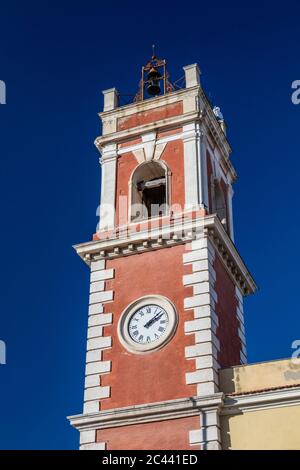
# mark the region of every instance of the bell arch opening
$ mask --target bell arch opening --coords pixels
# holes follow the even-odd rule
[[[215,180],[214,185],[214,210],[221,222],[227,230],[227,211],[225,195],[220,183],[219,182]]]
[[[131,195],[130,220],[133,221],[143,220],[166,215],[167,211],[168,198],[167,195],[167,176],[168,174],[166,166],[160,162],[150,161],[152,162],[143,163],[137,167],[132,176],[131,185]]]

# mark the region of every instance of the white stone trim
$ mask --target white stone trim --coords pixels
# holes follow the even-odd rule
[[[111,313],[103,313],[103,302],[111,301],[114,294],[112,290],[105,291],[105,281],[114,277],[114,269],[106,269],[106,260],[91,261],[90,305],[89,310],[87,338],[87,348],[85,373],[84,412],[88,414],[98,412],[100,407],[100,400],[110,397],[110,386],[105,387],[101,386],[101,375],[111,373],[111,361],[103,361],[103,350],[110,348],[112,345],[112,340],[111,336],[105,336],[105,326],[112,324],[113,316]],[[84,443],[84,448],[98,448],[102,444],[88,443]]]
[[[138,162],[141,163],[145,161],[144,146],[144,142],[142,141],[143,142],[132,145],[127,145],[129,146],[122,145],[122,147],[119,147],[117,152],[119,156],[120,155],[125,154],[123,153],[133,152]],[[159,151],[165,147],[167,143],[177,140],[180,140],[182,137],[182,132],[178,132],[178,133],[163,137],[156,140],[156,146],[159,146]],[[159,159],[158,154],[154,152],[154,159]]]
[[[88,450],[86,451],[95,450],[105,450],[106,448],[106,443],[104,442],[98,442],[100,443],[95,443],[87,444],[80,446],[80,450]]]
[[[199,307],[209,305],[214,309],[215,309],[215,302],[210,293],[203,293],[201,294],[192,296],[184,299],[184,308],[187,309],[192,309],[195,307]]]
[[[199,164],[198,164],[200,188],[199,192],[200,200],[200,205],[208,210],[209,207],[209,194],[208,189],[209,185],[208,181],[207,166],[206,150],[207,144],[206,133],[203,127],[200,123],[197,123],[197,131],[200,137],[197,142],[198,148]]]
[[[220,350],[220,343],[216,335],[214,330],[216,330],[214,323],[212,323],[212,325],[209,329],[205,329],[198,331],[195,332],[195,342],[196,344],[201,343],[211,342],[219,352]]]
[[[195,123],[190,123],[183,126],[183,130],[184,134],[183,138],[184,156],[184,170],[185,204],[186,209],[192,210],[199,207],[199,192],[198,169],[197,139],[195,131]]]
[[[88,323],[88,325],[89,327],[99,325],[107,325],[112,323],[112,314],[110,313],[105,314],[103,313],[99,313],[101,314],[97,314],[89,316]]]
[[[112,279],[114,276],[114,270],[112,269],[101,269],[103,270],[98,270],[94,272],[91,273],[91,282],[99,281],[104,280]]]
[[[214,346],[212,342],[207,342],[203,343],[199,343],[191,346],[187,346],[185,349],[185,356],[187,359],[192,358],[200,358],[201,356],[205,356],[209,355],[213,356],[213,358],[217,359],[217,355],[218,351],[216,347]]]
[[[97,374],[91,374],[93,375],[86,376],[85,381],[85,388],[95,387],[100,386],[100,376]]]
[[[103,292],[98,292],[90,294],[90,296],[89,300],[90,304],[105,302],[108,302],[113,300],[113,291],[101,291]]]
[[[99,412],[100,404],[101,403],[97,400],[93,400],[95,401],[89,401],[85,402],[83,407],[83,411],[85,414],[89,414]]]
[[[200,416],[200,428],[195,430],[191,430],[189,434],[189,439],[190,445],[199,445],[202,450],[221,450],[221,442],[220,421],[219,419],[220,407],[216,407],[209,409],[202,409]]]
[[[113,110],[118,107],[118,91],[115,89],[117,88],[109,88],[111,89],[103,90],[102,92],[104,96],[104,106],[103,110],[104,112]]]
[[[95,361],[86,364],[86,376],[90,375],[91,374],[93,375],[98,374],[102,374],[106,373],[111,372],[111,361]]]
[[[100,215],[100,222],[99,226],[100,230],[109,229],[113,228],[115,224],[115,209],[116,187],[117,159],[116,144],[108,144],[102,149],[101,170],[101,192]]]
[[[256,288],[255,283],[224,228],[216,215],[199,216],[193,220],[189,214],[184,213],[161,226],[146,227],[140,231],[134,230],[135,223],[131,231],[129,226],[123,227],[127,235],[118,237],[117,235],[104,240],[97,240],[81,244],[74,247],[78,254],[89,265],[92,259],[116,258],[126,256],[130,256],[137,252],[144,252],[163,248],[167,245],[192,241],[196,234],[207,232],[210,240],[215,248],[220,254],[220,259],[235,284],[239,284],[246,295],[255,292]],[[188,260],[188,256],[184,261],[186,263],[197,261],[197,259]],[[191,256],[190,252],[185,255]],[[201,257],[198,261],[202,261]],[[125,230],[126,227],[130,230]]]
[[[214,357],[213,355],[209,355],[205,356],[206,355],[195,358],[195,362],[196,370],[201,369],[213,368],[214,370],[218,370],[220,367],[219,363],[217,361]]]
[[[86,360],[86,364],[91,363],[89,362],[94,362],[101,361],[102,357],[102,349],[97,349],[93,350],[87,351]]]
[[[103,327],[101,326],[93,326],[88,328],[88,336],[86,337],[90,338],[88,339],[97,337],[102,336],[103,332]]]
[[[88,351],[96,349],[103,349],[110,348],[112,344],[112,339],[109,335],[109,337],[100,337],[88,339],[87,344],[87,349]]]
[[[187,321],[185,322],[184,327],[185,333],[196,332],[200,330],[213,329],[217,326],[211,317],[207,316],[208,317],[193,319],[195,320]]]
[[[186,88],[190,88],[196,86],[200,86],[200,70],[197,64],[193,64],[189,65],[183,67],[184,72],[185,74],[185,78]]]
[[[90,430],[81,430],[80,435],[80,450],[105,450],[106,446],[105,442],[96,443],[96,432],[95,428]]]
[[[197,395],[204,395],[218,393],[218,373],[219,365],[217,360],[220,347],[220,343],[216,335],[218,323],[218,318],[215,311],[217,299],[217,295],[214,289],[214,284],[216,279],[216,275],[213,265],[215,254],[214,248],[209,239],[202,234],[202,237],[193,241],[190,245],[191,251],[183,254],[183,263],[191,265],[193,273],[188,275],[183,275],[183,286],[192,286],[194,295],[184,299],[184,308],[188,310],[193,309],[194,313],[194,320],[186,321],[184,325],[185,334],[194,334],[194,345],[185,347],[185,357],[189,360],[195,360],[195,371],[186,373],[186,384],[195,384],[197,387]]]
[[[95,281],[97,282],[92,282],[90,285],[90,293],[100,292],[104,290],[105,283],[103,282],[105,281]]]
[[[106,264],[105,260],[99,260],[97,261],[92,261],[91,264],[90,268],[91,272],[97,271],[101,271],[105,270],[105,264]]]
[[[86,388],[85,390],[84,397],[84,401],[96,400],[100,400],[104,398],[108,398],[110,395],[110,387],[108,386],[103,387],[99,386],[95,386],[95,387]]]
[[[88,314],[89,316],[101,314],[103,311],[104,310],[103,305],[102,303],[97,303],[89,306]]]
[[[94,430],[89,430],[87,431],[82,431],[80,434],[80,445],[90,443],[95,442],[96,438],[96,431]]]

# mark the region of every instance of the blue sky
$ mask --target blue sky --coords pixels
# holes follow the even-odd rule
[[[300,261],[298,246],[299,218],[299,137],[300,107],[291,103],[291,82],[300,78],[298,43],[300,6],[295,2],[254,2],[244,3],[192,1],[154,4],[154,15],[150,12],[151,4],[138,2],[70,1],[10,1],[0,5],[0,77],[7,85],[7,105],[0,105],[1,207],[1,300],[0,339],[7,343],[7,365],[0,365],[0,446],[4,449],[77,449],[78,436],[65,419],[66,415],[80,413],[82,401],[88,292],[88,269],[72,250],[72,244],[88,241],[95,229],[100,186],[98,156],[92,141],[101,132],[97,113],[102,107],[101,90],[115,86],[124,94],[135,93],[140,77],[140,66],[149,59],[152,43],[157,44],[157,54],[167,58],[172,81],[182,77],[182,66],[198,61],[202,72],[202,83],[213,104],[220,106],[227,122],[229,139],[233,149],[232,160],[240,177],[235,187],[234,208],[236,244],[261,289],[245,302],[247,339],[250,362],[290,357],[292,340],[300,339],[298,268]]]

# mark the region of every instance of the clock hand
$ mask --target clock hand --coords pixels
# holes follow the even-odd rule
[[[160,312],[157,314],[144,325],[145,328],[148,328],[164,314],[164,312]]]

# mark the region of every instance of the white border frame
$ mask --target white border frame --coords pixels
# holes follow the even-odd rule
[[[121,315],[118,325],[118,337],[123,347],[131,353],[142,354],[150,353],[161,349],[165,344],[171,340],[175,333],[178,325],[178,315],[175,307],[171,301],[165,297],[153,294],[141,297],[128,305]],[[159,306],[167,312],[169,318],[169,322],[166,330],[158,340],[149,344],[138,344],[131,338],[128,332],[128,324],[131,317],[137,310],[149,304],[154,304]]]

